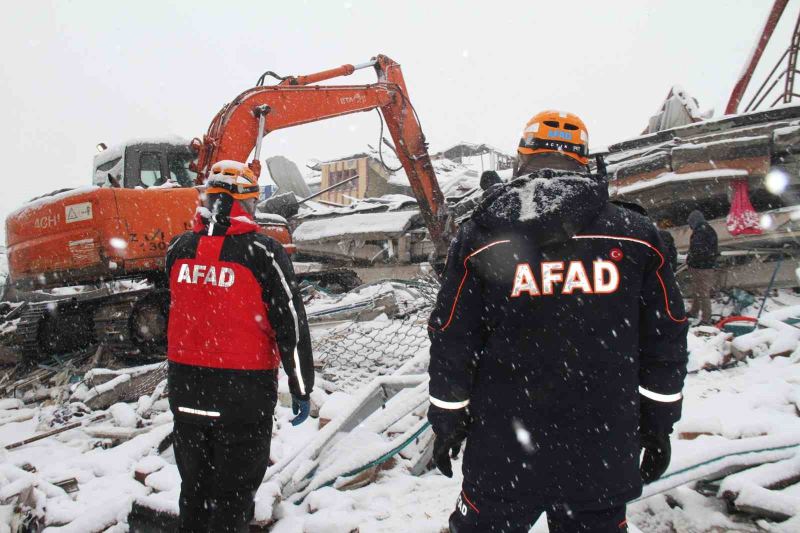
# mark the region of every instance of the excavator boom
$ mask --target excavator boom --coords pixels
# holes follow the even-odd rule
[[[166,340],[167,295],[163,259],[170,239],[188,229],[200,195],[183,163],[197,155],[189,168],[198,171],[196,184],[203,184],[213,163],[225,159],[246,161],[255,148],[255,159],[249,164],[257,174],[260,170],[259,155],[263,137],[270,131],[362,111],[379,110],[387,123],[438,254],[444,256],[447,248],[445,203],[435,177],[419,122],[409,99],[399,66],[386,56],[379,56],[367,64],[345,66],[309,75],[281,78],[279,86],[256,86],[239,95],[216,115],[202,141],[196,138],[190,145],[194,152],[188,154],[184,144],[176,151],[160,143],[129,143],[94,172],[114,185],[48,195],[24,206],[6,219],[10,277],[5,296],[26,303],[4,319],[17,320],[13,343],[21,347],[24,358],[37,361],[60,350],[80,350],[97,343],[114,353],[147,357],[163,353]],[[379,76],[376,84],[333,86],[310,85],[373,66]],[[260,220],[260,229],[292,250],[291,238],[286,220]],[[357,276],[352,272],[326,273],[316,279],[342,287],[356,286]],[[64,285],[85,285],[79,291],[62,293],[56,290],[43,296],[34,293],[40,290],[59,289]],[[170,176],[181,182],[182,187],[163,187]],[[120,171],[112,181],[114,167]]]
[[[206,179],[213,163],[227,159],[246,162],[254,148],[259,152],[262,137],[272,131],[330,118],[376,109],[381,112],[394,142],[398,156],[405,171],[438,254],[445,256],[449,242],[446,234],[447,215],[444,197],[440,189],[430,160],[424,135],[408,94],[399,64],[385,56],[379,55],[370,62],[356,66],[347,65],[309,75],[283,78],[279,85],[254,87],[239,95],[216,115],[203,139],[193,141],[193,147],[198,153],[197,169],[199,183]],[[351,74],[357,69],[374,66],[378,77],[378,83],[366,85],[325,86],[309,84]],[[250,165],[256,173],[260,173],[260,164],[257,159]]]

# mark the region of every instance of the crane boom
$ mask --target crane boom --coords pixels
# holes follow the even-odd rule
[[[760,35],[755,47],[752,52],[731,93],[725,111],[725,115],[737,114],[739,104],[746,90],[764,51],[788,3],[788,0],[775,0]]]
[[[215,162],[226,159],[245,161],[262,137],[272,131],[353,113],[378,109],[382,114],[395,145],[398,157],[407,175],[429,233],[439,255],[445,255],[448,246],[446,205],[431,163],[424,135],[408,94],[399,64],[385,56],[379,55],[370,62],[357,66],[347,65],[309,75],[283,78],[279,85],[253,87],[239,95],[216,115],[202,141],[194,140],[192,146],[198,153],[197,163],[198,181],[203,182]],[[308,84],[350,74],[358,68],[375,67],[378,79],[376,84],[331,86]],[[255,161],[250,164],[256,173],[260,173],[260,162]]]

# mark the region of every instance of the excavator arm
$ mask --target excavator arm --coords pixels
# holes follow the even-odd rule
[[[256,173],[260,173],[259,157],[262,138],[269,132],[298,125],[359,112],[377,109],[381,112],[394,142],[398,156],[405,171],[438,254],[445,255],[449,244],[446,205],[432,166],[421,126],[409,98],[400,66],[388,57],[380,55],[369,62],[358,66],[349,65],[309,75],[283,78],[279,85],[271,86],[258,86],[243,92],[217,114],[202,141],[195,139],[191,145],[198,154],[196,165],[199,183],[205,181],[213,163],[222,160],[246,161],[255,147],[255,156],[251,166]],[[340,76],[351,75],[355,70],[373,66],[378,76],[378,83],[367,85],[324,86],[310,84]]]

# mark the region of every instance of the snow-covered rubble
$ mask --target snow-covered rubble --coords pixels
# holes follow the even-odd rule
[[[431,435],[425,423],[427,346],[424,338],[400,357],[398,328],[408,326],[408,317],[427,313],[424,287],[386,282],[363,287],[342,297],[316,293],[308,302],[309,315],[389,295],[401,304],[392,316],[383,314],[370,320],[349,319],[349,324],[317,324],[312,330],[318,353],[358,332],[376,331],[375,368],[367,369],[373,381],[330,381],[337,372],[347,377],[346,361],[355,368],[363,361],[342,349],[338,369],[323,364],[322,386],[313,395],[315,417],[299,427],[290,426],[291,408],[284,400],[276,409],[271,455],[272,467],[257,494],[256,523],[278,533],[343,531],[440,533],[459,493],[460,473],[450,480],[433,471],[422,472]],[[800,312],[800,297],[787,292],[770,299],[755,331],[738,336],[708,327],[692,327],[689,335],[690,365],[685,389],[684,416],[674,429],[672,465],[663,478],[647,487],[643,498],[629,506],[629,519],[643,532],[800,530],[800,402],[800,330],[789,324]],[[79,383],[65,386],[65,393],[43,396],[26,389],[27,396],[0,398],[0,445],[6,446],[62,427],[72,428],[9,450],[0,450],[0,531],[25,515],[54,532],[128,531],[131,507],[169,517],[177,515],[180,481],[168,437],[173,427],[163,379],[149,384],[141,377],[156,374],[160,364],[127,369],[95,369],[83,374]],[[90,407],[85,403],[110,390],[128,387],[133,380],[142,382],[141,394]],[[547,531],[545,520],[540,520],[532,531]],[[760,301],[745,314],[756,315]],[[280,390],[287,390],[284,375]]]
[[[368,235],[381,233],[392,234],[400,233],[409,230],[414,219],[420,218],[417,210],[409,211],[395,211],[376,213],[361,213],[339,218],[333,223],[327,218],[302,222],[297,228],[293,236],[296,242],[314,241],[339,238],[344,234],[364,234]]]

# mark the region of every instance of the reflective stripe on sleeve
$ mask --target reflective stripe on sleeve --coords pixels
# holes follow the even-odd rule
[[[440,400],[435,398],[431,396],[430,399],[431,404],[440,408],[445,409],[453,410],[463,408],[467,406],[471,401],[467,400],[456,402],[449,402]]]
[[[221,416],[219,412],[215,411],[209,411],[180,406],[179,405],[178,411],[190,414],[215,418]]]
[[[649,399],[656,401],[665,403],[669,403],[678,401],[682,399],[682,393],[668,394],[662,394],[651,391],[639,386],[639,393]]]
[[[300,340],[299,321],[297,312],[294,306],[293,295],[284,275],[281,269],[274,259],[274,255],[261,243],[255,242],[254,244],[263,250],[265,254],[270,258],[270,261],[277,272],[281,281],[283,287],[287,295],[289,308],[293,318],[295,335],[295,344],[293,352],[293,358],[295,366],[295,375],[297,379],[301,395],[306,395],[306,389],[302,375],[298,350],[299,340]]]

